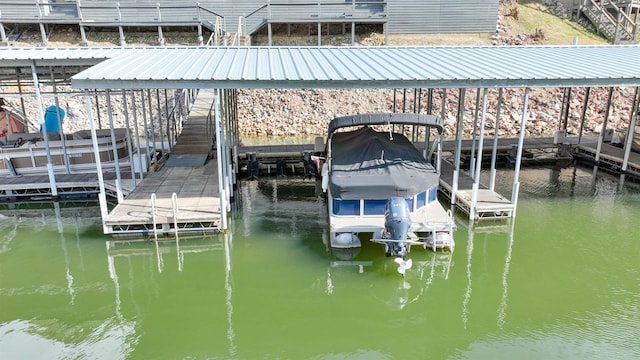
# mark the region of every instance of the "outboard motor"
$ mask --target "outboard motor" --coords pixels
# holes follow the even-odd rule
[[[408,250],[406,242],[411,223],[410,209],[405,199],[399,197],[389,198],[385,208],[385,231],[387,234],[389,240],[395,240],[393,241],[389,241],[386,248],[388,256],[399,256],[404,258]]]

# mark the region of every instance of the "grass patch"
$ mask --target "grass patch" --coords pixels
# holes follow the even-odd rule
[[[576,37],[579,45],[590,45],[594,44],[603,45],[608,44],[607,40],[603,37],[598,35],[576,22],[570,19],[564,19],[551,13],[546,6],[534,1],[522,1],[518,4],[514,5],[518,10],[518,21],[512,18],[507,16],[504,21],[509,28],[509,33],[516,33],[535,34],[539,29],[543,29],[545,37],[544,43],[554,45],[572,45]]]

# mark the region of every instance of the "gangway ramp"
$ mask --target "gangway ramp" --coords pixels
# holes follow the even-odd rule
[[[217,159],[209,157],[211,149],[209,137],[212,132],[207,131],[207,120],[213,103],[214,95],[213,90],[200,90],[188,117],[184,122],[182,130],[168,160],[162,168],[144,178],[131,193],[108,214],[105,221],[106,230],[115,237],[141,237],[172,236],[176,233],[202,234],[220,231],[221,220],[222,216],[218,182],[218,168]]]

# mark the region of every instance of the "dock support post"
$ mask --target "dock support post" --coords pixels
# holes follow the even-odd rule
[[[624,154],[623,161],[621,169],[623,173],[627,171],[631,148],[636,125],[639,114],[640,106],[640,87],[636,87],[630,122],[628,130],[625,139],[624,150]]]
[[[598,163],[600,158],[600,154],[602,149],[602,147],[606,133],[606,129],[608,124],[608,120],[610,112],[611,107],[611,103],[614,87],[609,87],[609,93],[606,108],[605,115],[602,127],[598,141],[596,153],[595,158],[596,163]]]
[[[57,117],[57,121],[63,153],[63,160],[66,170],[66,174],[70,174],[70,169],[69,158],[67,149],[66,145],[66,141],[62,123],[63,119],[60,108],[57,93],[57,89],[55,81],[55,76],[52,68],[50,68],[51,82],[54,95],[54,99],[57,113],[56,112]]]
[[[215,125],[216,147],[218,182],[220,202],[221,230],[227,230],[226,196],[224,186],[225,188],[225,180],[223,174],[224,167],[222,163],[223,159],[222,148],[222,137],[221,132],[223,131],[220,120],[220,102],[221,90],[216,88],[214,98],[214,119]]]
[[[458,182],[460,167],[460,162],[462,143],[462,134],[464,130],[463,126],[464,124],[464,107],[465,101],[466,89],[462,88],[459,91],[458,109],[457,118],[456,141],[455,149],[454,162],[454,168],[452,184],[451,198],[450,201],[453,206],[456,202],[457,193],[458,187]]]
[[[526,128],[526,124],[528,113],[527,113],[529,93],[530,89],[526,87],[525,91],[523,107],[521,125],[519,137],[517,153],[515,166],[514,173],[514,177],[512,195],[511,201],[514,206],[512,217],[515,218],[519,191],[519,174],[521,165],[524,140],[525,132]]]
[[[135,90],[131,90],[132,106],[132,110],[134,125],[133,123],[135,133],[136,145],[136,156],[140,164],[140,180],[143,180],[144,176],[144,173],[142,165],[143,163],[142,155],[140,145],[139,128],[138,130],[137,112],[136,101]],[[147,152],[147,159],[146,157],[147,163],[148,166],[148,149]]]
[[[95,123],[91,106],[91,100],[87,91],[85,91],[85,101],[87,109],[87,114],[88,114],[94,154],[96,161],[96,168],[99,185],[99,195],[98,193],[102,221],[103,231],[105,234],[109,233],[108,229],[105,223],[106,218],[108,215],[107,205],[105,191],[104,181],[97,138]]]
[[[144,90],[140,90],[141,96],[141,103],[143,122],[143,127],[145,138],[145,146],[147,161],[147,163],[150,167],[151,163],[151,158],[149,142],[149,134],[147,126],[147,121],[146,110],[145,99]]]
[[[496,170],[497,154],[497,150],[499,137],[500,121],[501,110],[503,98],[503,88],[500,88],[499,91],[497,105],[495,126],[494,127],[494,135],[492,151],[490,183],[489,187],[491,191],[494,191],[495,187]]]
[[[159,125],[159,129],[161,142],[161,149],[164,156],[165,153],[164,134],[162,120],[162,113],[160,101],[160,93],[159,89],[156,89],[156,99],[157,113]]]
[[[116,190],[118,203],[122,203],[124,201],[124,197],[122,193],[121,182],[121,176],[116,139],[113,121],[112,109],[110,91],[109,89],[106,89],[106,99],[107,103],[108,117],[110,129],[111,142],[113,149],[112,149],[114,160],[116,175]]]
[[[588,105],[591,89],[590,87],[587,87],[585,91],[585,95],[582,114],[581,115],[581,120],[578,137],[578,144],[582,143],[581,142],[583,132],[584,124],[586,118],[586,114],[588,107],[587,108]]]
[[[469,174],[471,178],[475,179],[476,175],[474,172],[476,159],[475,155],[476,149],[476,132],[479,109],[480,92],[480,88],[476,88],[476,96],[474,120],[473,122],[472,137],[471,151],[470,155],[471,157],[470,161]]]
[[[483,152],[484,130],[486,118],[486,107],[487,105],[488,89],[484,87],[483,92],[483,100],[482,105],[480,126],[479,130],[478,153],[476,164],[474,182],[472,192],[472,211],[474,220],[477,215],[476,210],[477,204],[478,192],[480,184],[480,176],[482,160],[483,156]]]
[[[127,149],[129,155],[131,170],[131,185],[134,190],[136,186],[136,178],[134,165],[132,143],[129,116],[127,99],[126,94],[126,90],[122,90],[122,98],[124,114],[125,122],[126,133]]]
[[[153,108],[151,96],[151,90],[147,88],[147,92],[149,111],[149,118],[150,130],[152,142],[153,153],[156,158],[156,164],[158,160],[156,153],[157,147],[156,149],[155,127],[153,116]]]
[[[35,61],[32,61],[31,64],[32,75],[34,83],[34,88],[38,104],[38,110],[41,121],[41,129],[40,129],[44,139],[47,159],[47,168],[50,185],[51,193],[53,197],[57,197],[58,195],[54,171],[53,172],[53,167],[50,148],[49,143],[49,139],[44,116],[42,99],[39,86],[39,82],[35,64]]]

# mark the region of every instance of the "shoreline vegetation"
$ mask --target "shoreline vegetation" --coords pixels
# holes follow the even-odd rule
[[[238,110],[240,135],[247,138],[284,137],[309,138],[325,135],[329,121],[334,117],[362,113],[389,112],[394,110],[411,112],[417,107],[416,100],[420,99],[420,112],[444,115],[445,137],[455,133],[459,89],[447,89],[444,114],[442,107],[443,89],[433,89],[432,108],[427,110],[427,89],[239,89],[238,94]],[[496,34],[389,35],[390,46],[445,45],[464,46],[468,45],[503,46],[569,44],[576,41],[582,44],[607,44],[606,40],[594,34],[585,23],[571,20],[566,9],[554,1],[501,1]],[[533,88],[530,93],[526,133],[526,137],[546,137],[554,135],[559,126],[565,89],[555,88]],[[498,89],[489,89],[485,134],[493,135],[497,130],[500,136],[509,137],[517,136],[522,114],[524,88],[504,88],[502,108],[497,128],[496,117]],[[608,128],[619,129],[627,128],[632,111],[633,88],[615,88],[608,120]],[[583,132],[587,134],[600,132],[606,111],[608,89],[593,87],[587,108]],[[64,127],[65,133],[89,128],[83,96],[67,96],[60,99],[60,106],[67,111]],[[567,118],[567,134],[577,134],[580,126],[586,88],[572,89]],[[478,116],[475,104],[478,89],[467,89],[464,116],[464,136],[470,135],[473,130],[474,119]],[[62,28],[50,35],[49,47],[77,46],[80,40],[76,30]],[[287,36],[286,30],[275,33],[273,44],[282,46],[305,45],[309,41],[317,41],[316,36],[300,35]],[[89,34],[90,46],[117,46],[118,38],[117,32],[94,32]],[[195,37],[194,33],[172,32],[167,31],[164,38],[167,45],[194,45]],[[127,43],[131,46],[149,46],[157,42],[157,33],[127,33]],[[378,32],[364,32],[357,35],[358,46],[381,45],[385,38]],[[124,114],[121,97],[112,97],[113,120],[116,127],[124,127]],[[323,35],[323,45],[350,45],[350,34]],[[14,46],[38,46],[40,40],[38,31],[27,31]],[[35,120],[40,116],[34,100],[28,104],[26,117],[32,120],[31,131],[37,131]],[[2,89],[10,106],[20,108],[18,97],[12,97],[18,90],[6,87]],[[99,118],[107,119],[106,106],[101,106]],[[254,44],[260,45],[265,39],[261,35],[254,37]],[[53,96],[44,95],[45,104],[54,101]],[[73,90],[58,86],[58,93]],[[155,94],[151,91],[152,100],[155,104]],[[144,135],[144,129],[140,126],[139,132]]]

